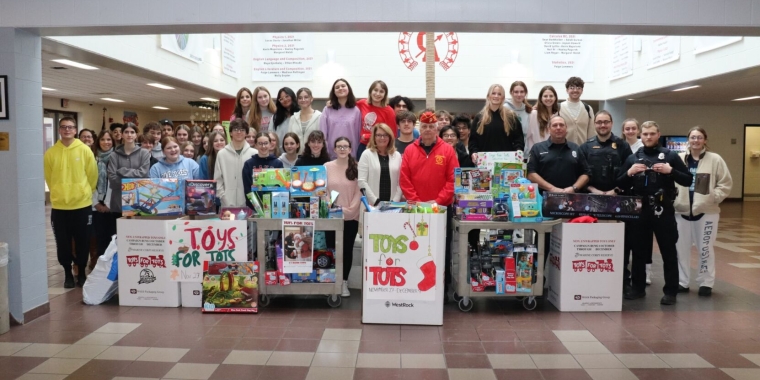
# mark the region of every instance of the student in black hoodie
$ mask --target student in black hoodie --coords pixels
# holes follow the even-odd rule
[[[323,132],[319,131],[312,131],[309,135],[307,141],[307,146],[302,155],[296,162],[295,166],[319,166],[323,165],[330,160],[325,143],[325,138]]]
[[[259,132],[256,136],[254,148],[258,149],[258,153],[254,155],[245,162],[242,171],[243,189],[246,194],[252,191],[251,188],[253,180],[253,174],[254,170],[273,168],[283,168],[283,163],[276,157],[270,153],[271,138],[267,132]],[[249,203],[248,207],[253,207]],[[246,199],[246,203],[250,202]]]

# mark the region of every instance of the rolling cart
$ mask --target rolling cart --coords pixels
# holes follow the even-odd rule
[[[327,304],[332,307],[339,307],[342,301],[341,297],[343,263],[343,219],[313,219],[315,223],[314,231],[335,231],[335,283],[292,283],[286,286],[274,285],[266,285],[266,269],[263,264],[259,276],[260,305],[265,308],[271,301],[271,296],[278,295],[327,295]],[[265,236],[268,231],[282,231],[282,219],[257,218],[248,220],[257,223],[257,250],[260,262],[265,262],[266,248],[267,241]]]
[[[562,223],[561,219],[552,220],[539,223],[519,223],[492,221],[464,221],[453,219],[453,225],[459,236],[459,264],[458,273],[454,276],[455,282],[454,287],[455,291],[454,296],[460,310],[464,312],[470,311],[473,307],[472,298],[493,297],[522,299],[523,307],[527,310],[533,310],[537,307],[536,296],[543,296],[543,287],[545,242],[544,237],[546,233],[550,233],[554,225]],[[468,232],[474,229],[516,229],[535,230],[538,236],[536,265],[537,271],[536,282],[532,286],[532,293],[515,293],[497,294],[493,291],[475,292],[471,291],[468,266]]]

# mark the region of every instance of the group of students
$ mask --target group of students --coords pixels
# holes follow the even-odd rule
[[[246,197],[256,169],[322,165],[327,168],[328,190],[340,192],[338,203],[344,211],[344,247],[351,247],[358,232],[361,190],[365,191],[369,204],[376,205],[382,201],[433,201],[446,207],[453,204],[453,169],[457,167],[475,167],[477,152],[531,150],[536,144],[549,140],[552,119],[559,116],[566,128],[566,141],[579,146],[597,135],[597,120],[591,107],[580,100],[584,85],[582,78],[572,77],[566,82],[567,100],[561,103],[553,86],[542,87],[534,105],[527,101],[528,89],[524,82],[516,81],[509,88],[509,99],[503,86],[496,84],[489,87],[483,108],[473,117],[464,113],[454,117],[446,111],[427,109],[416,115],[410,98],[398,96],[389,99],[387,85],[379,80],[371,84],[366,98],[357,100],[347,79],[336,79],[330,91],[327,104],[321,112],[312,108],[313,94],[307,87],[296,92],[286,87],[280,89],[275,100],[265,87],[242,88],[238,91],[228,130],[218,124],[206,137],[200,128],[174,127],[169,120],[148,123],[141,133],[133,123],[117,124],[93,137],[93,132],[80,131],[81,143],[91,141],[96,178],[92,193],[93,231],[97,241],[97,255],[102,254],[116,231],[116,220],[121,214],[120,184],[123,178],[142,178],[215,179],[221,206],[251,206]],[[699,221],[702,213],[718,215],[717,205],[727,195],[725,175],[730,177],[720,156],[706,151],[706,131],[700,129],[689,132],[694,152],[682,158],[696,174],[709,171],[706,190],[703,181],[696,184],[699,196],[688,190],[688,206],[677,206],[678,211],[688,210],[688,221]],[[642,145],[638,121],[629,118],[622,123],[623,139],[635,153]],[[684,250],[681,268],[682,288],[688,288],[690,242],[700,245],[699,239],[695,237],[678,245]],[[351,248],[344,251],[344,297],[349,295],[347,281],[352,262]],[[67,256],[65,244],[59,243],[59,260],[66,269],[72,267],[71,251]],[[708,262],[713,269],[699,272],[702,285],[711,287],[714,280],[714,263]],[[450,232],[447,237],[446,284],[450,282]],[[53,201],[53,221],[55,229],[58,204]],[[73,285],[73,277],[66,270],[66,286]],[[62,119],[60,126],[63,141],[64,125],[75,120]],[[83,262],[77,245],[77,264],[86,264],[86,254]],[[710,158],[710,167],[697,164],[705,157]],[[687,228],[679,221],[679,230],[685,237]],[[717,216],[709,216],[704,219],[717,224]],[[711,244],[708,252],[715,259]],[[64,240],[72,237],[61,233]],[[692,139],[691,133],[702,135]]]

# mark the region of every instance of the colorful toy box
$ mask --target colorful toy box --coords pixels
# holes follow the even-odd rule
[[[184,188],[181,181],[177,179],[168,179],[149,178],[145,179],[122,179],[122,216],[169,216],[182,215],[184,210]]]
[[[504,259],[505,275],[505,293],[517,293],[517,274],[515,264],[515,257],[508,257]]]
[[[262,202],[263,218],[271,218],[272,216],[272,198],[271,193],[263,193],[261,197]]]
[[[310,219],[310,202],[290,202],[290,218],[299,219]]]
[[[258,281],[259,267],[258,262],[218,262],[212,261],[207,263],[207,267],[204,273],[202,285],[202,311],[206,313],[258,313],[259,286]]]
[[[222,207],[219,213],[220,219],[225,220],[246,220],[252,216],[253,212],[250,208],[246,207]]]
[[[252,176],[252,182],[251,191],[284,191],[289,189],[291,185],[291,173],[289,169],[265,168],[267,169],[254,169]]]
[[[516,182],[520,178],[524,178],[524,164],[522,163],[497,161],[493,163],[493,177],[492,194],[496,197],[502,193],[508,193],[508,189],[509,185]]]
[[[498,294],[505,294],[505,271],[501,269],[497,269],[495,278],[496,284],[495,293]]]
[[[519,293],[528,293],[532,292],[533,254],[527,251],[524,251],[517,254],[516,270],[517,274],[516,283],[516,291]]]
[[[513,222],[524,222],[533,223],[542,222],[543,218],[541,210],[542,200],[541,196],[538,190],[538,185],[534,183],[516,183],[510,185],[509,190],[509,219]]]
[[[317,275],[317,271],[315,270],[309,273],[294,273],[290,274],[292,284],[293,283],[314,283],[318,282]]]
[[[580,216],[589,215],[604,220],[629,220],[638,219],[640,215],[642,205],[640,197],[609,195],[585,194],[576,193],[572,194],[564,193],[547,193],[543,199],[543,211],[546,216],[561,218],[572,218]]]
[[[336,276],[335,269],[318,269],[316,270],[317,274],[317,281],[320,283],[335,283],[336,281]]]
[[[216,214],[216,181],[212,180],[185,180],[185,211],[187,215],[212,215]]]
[[[279,219],[285,219],[289,218],[289,192],[272,192],[272,218]]]
[[[309,218],[312,219],[318,219],[320,215],[320,198],[318,197],[310,197],[309,206]]]
[[[455,168],[454,174],[455,178],[454,189],[456,194],[490,193],[491,189],[492,177],[491,171],[477,168]]]
[[[291,168],[291,182],[290,193],[291,197],[302,197],[321,196],[327,194],[326,183],[327,185],[327,176],[325,166],[295,166]]]
[[[265,272],[265,284],[268,285],[277,285],[279,281],[278,274],[278,272],[273,270],[269,270]]]

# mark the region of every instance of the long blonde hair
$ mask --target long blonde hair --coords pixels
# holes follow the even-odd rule
[[[268,111],[274,115],[276,112],[276,105],[272,99],[271,94],[266,87],[260,86],[254,89],[252,96],[252,104],[249,112],[249,116],[247,121],[250,127],[254,128],[258,134],[261,128],[261,122],[263,111],[258,103],[257,99],[259,92],[263,91],[267,93],[270,99],[267,107]],[[273,128],[273,124],[270,120],[270,127]]]
[[[484,132],[484,127],[491,122],[490,105],[490,101],[489,99],[490,95],[495,88],[500,88],[503,94],[506,94],[504,87],[499,84],[494,84],[489,87],[486,99],[485,105],[481,111],[480,110],[481,119],[476,131],[477,134],[482,135]],[[512,111],[508,109],[502,104],[500,103],[498,111],[504,123],[504,130],[506,135],[509,136],[512,128],[516,119],[515,115]]]
[[[396,150],[395,145],[395,137],[391,129],[387,124],[383,123],[378,123],[373,126],[372,131],[372,135],[370,139],[369,144],[367,148],[373,152],[377,152],[377,147],[375,139],[375,135],[378,130],[382,130],[384,132],[388,135],[388,141],[387,153],[389,156],[394,154]]]

